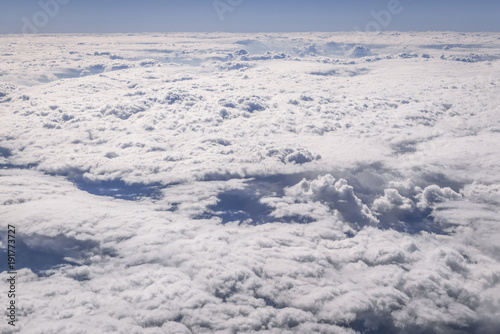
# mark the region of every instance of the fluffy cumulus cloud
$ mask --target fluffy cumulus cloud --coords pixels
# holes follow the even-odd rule
[[[362,45],[357,34],[222,34],[204,35],[179,33],[162,35],[56,36],[1,37],[0,98],[2,129],[0,136],[0,212],[2,223],[16,226],[18,323],[14,327],[0,321],[1,333],[436,333],[496,333],[500,327],[500,246],[500,193],[498,136],[499,36],[492,34],[376,34],[371,45]],[[6,253],[6,231],[0,232],[1,248]]]
[[[353,187],[349,185],[345,179],[340,179],[337,181],[329,174],[324,176],[310,182],[304,179],[298,184],[285,190],[285,193],[291,197],[306,198],[324,203],[341,215],[342,220],[350,222],[358,226],[369,225],[376,225],[378,221],[367,206],[355,195]]]

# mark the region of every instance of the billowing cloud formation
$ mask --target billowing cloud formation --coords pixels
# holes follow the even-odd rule
[[[366,205],[354,194],[353,187],[348,185],[345,179],[336,180],[328,174],[323,177],[319,177],[318,179],[311,182],[304,180],[295,186],[290,188],[285,191],[287,195],[295,197],[308,197],[315,201],[319,201],[327,204],[330,208],[335,210],[341,214],[343,220],[359,225],[377,225],[377,220]]]
[[[339,179],[337,182],[332,175],[328,174],[311,181],[304,179],[295,185],[285,189],[285,198],[269,198],[263,199],[263,202],[275,208],[273,214],[275,217],[298,216],[302,217],[307,216],[313,219],[318,219],[315,214],[323,214],[323,216],[334,216],[341,220],[349,223],[358,230],[361,226],[373,225],[377,225],[378,221],[371,211],[354,193],[353,187],[349,185],[345,179]]]
[[[19,323],[14,328],[0,321],[1,333],[493,333],[500,329],[500,260],[499,115],[498,35],[492,34],[377,34],[370,45],[361,45],[356,34],[317,34],[278,35],[182,34],[126,36],[29,36],[21,40],[4,35],[0,69],[0,104],[3,130],[0,134],[0,213],[3,223],[17,226]],[[6,233],[1,231],[1,249],[5,249]]]
[[[22,326],[24,332],[32,332],[105,330],[147,332],[191,331],[204,333],[229,330],[271,332],[276,331],[353,333],[358,329],[415,333],[432,327],[436,332],[449,333],[451,328],[461,328],[465,331],[490,332],[499,319],[493,317],[499,301],[496,278],[500,272],[499,264],[470,245],[459,243],[452,238],[425,233],[414,236],[392,230],[381,230],[375,227],[364,227],[352,237],[345,236],[345,223],[335,216],[307,224],[274,223],[255,226],[231,224],[222,226],[215,220],[194,221],[180,212],[154,211],[157,204],[146,202],[131,207],[127,201],[102,198],[73,189],[67,181],[52,179],[50,184],[33,191],[27,185],[24,190],[35,198],[22,204],[28,213],[38,206],[48,206],[43,193],[64,194],[78,201],[68,201],[63,209],[48,213],[43,220],[52,222],[49,230],[35,215],[15,216],[17,210],[9,204],[3,212],[9,224],[20,218],[25,222],[24,233],[49,235],[62,233],[71,237],[91,254],[80,254],[80,265],[63,264],[61,268],[49,270],[49,275],[37,276],[25,268],[20,274],[23,289],[20,299],[21,308],[30,321]],[[48,254],[58,254],[59,250],[46,242],[58,242],[57,247],[68,247],[67,255],[72,246],[58,239],[26,236],[26,247],[43,250]],[[2,174],[12,180],[28,177],[25,172]],[[46,177],[31,173],[30,184],[41,184]],[[70,224],[66,221],[57,222],[58,217],[73,217]],[[337,190],[331,176],[323,178]],[[197,196],[201,199],[207,194],[201,191]],[[53,319],[44,323],[45,316]],[[90,245],[88,239],[99,245]]]
[[[436,204],[448,201],[461,199],[461,195],[457,193],[448,187],[441,188],[437,185],[430,185],[423,189],[413,184],[409,179],[404,182],[395,182],[393,181],[389,183],[389,188],[384,189],[384,196],[378,198],[372,203],[372,208],[380,220],[384,221],[386,227],[397,228],[398,226],[402,227],[407,231],[417,231],[414,229],[429,230],[430,225],[419,226],[426,221],[432,223],[427,218],[431,213]]]

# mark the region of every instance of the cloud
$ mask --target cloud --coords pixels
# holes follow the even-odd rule
[[[19,271],[23,281],[22,305],[29,321],[21,326],[28,333],[42,326],[43,330],[88,331],[87,317],[94,318],[93,329],[114,328],[118,331],[135,330],[140,332],[170,330],[208,332],[231,330],[254,331],[327,332],[354,333],[356,328],[414,333],[431,327],[445,334],[452,325],[472,330],[490,327],[496,320],[491,316],[498,299],[495,278],[500,272],[499,264],[473,247],[451,237],[443,238],[427,233],[414,235],[366,226],[346,234],[342,215],[336,216],[329,211],[336,201],[323,204],[322,219],[306,224],[274,223],[255,226],[232,224],[221,225],[217,219],[191,220],[192,209],[179,207],[178,211],[156,211],[160,204],[153,201],[133,202],[86,194],[62,179],[33,172],[30,183],[17,189],[31,192],[33,199],[29,202],[4,206],[3,215],[9,224],[18,218],[4,210],[15,205],[33,213],[34,203],[49,204],[40,194],[46,189],[31,186],[47,179],[55,197],[69,196],[75,199],[68,209],[75,213],[68,229],[61,229],[65,235],[83,236],[92,233],[92,245],[85,256],[74,253],[75,261],[87,261],[83,266],[72,263],[51,269],[43,276],[32,275],[29,269]],[[308,190],[303,188],[304,181],[286,190],[286,197],[292,193],[299,198],[346,198],[357,204],[349,186],[328,175],[308,182]],[[216,194],[226,187],[242,187],[233,181],[192,183],[190,193],[186,185],[171,186],[168,192],[184,194],[186,199],[176,198],[185,204],[209,197],[209,188]],[[59,251],[31,231],[46,231],[40,221],[24,219],[18,229],[28,233],[30,247],[55,254]],[[44,218],[55,227],[58,220],[70,216],[66,210],[53,210]],[[100,254],[96,246],[114,248],[114,254]],[[3,178],[21,177],[25,172],[11,170]],[[57,241],[58,249],[66,244]],[[41,320],[50,317],[51,323]]]
[[[153,36],[31,36],[14,46],[6,43],[13,56],[4,55],[0,67],[0,107],[5,109],[0,137],[0,214],[4,223],[15,225],[19,236],[19,326],[12,328],[0,322],[0,331],[8,333],[103,332],[134,333],[384,333],[494,333],[500,325],[497,314],[500,303],[498,288],[500,274],[497,99],[496,61],[460,62],[441,60],[442,44],[481,43],[473,52],[487,58],[499,49],[495,35],[424,33],[394,35],[380,32],[369,47],[357,44],[353,34],[203,35],[182,33]],[[400,57],[425,52],[429,57]],[[0,233],[5,253],[6,231]],[[141,43],[159,43],[153,50]],[[234,55],[245,44],[246,54]],[[353,58],[344,58],[351,49]]]
[[[311,181],[303,180],[298,184],[285,190],[287,195],[295,198],[316,201],[326,204],[329,208],[339,213],[345,221],[352,223],[356,226],[372,225],[376,225],[378,222],[371,211],[354,193],[353,187],[349,185],[345,179],[339,179],[337,182],[334,177],[328,174]]]

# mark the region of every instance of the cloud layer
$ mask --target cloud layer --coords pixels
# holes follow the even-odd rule
[[[0,212],[3,224],[14,224],[19,232],[19,324],[14,328],[1,321],[0,331],[12,333],[492,333],[500,327],[500,258],[499,117],[498,34],[378,34],[370,45],[363,45],[356,34],[317,34],[269,34],[194,34],[86,36],[1,36],[0,103],[3,130],[0,134]],[[6,248],[5,233],[1,233],[2,250]]]

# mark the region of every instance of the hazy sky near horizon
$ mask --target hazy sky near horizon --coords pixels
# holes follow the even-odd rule
[[[366,30],[375,31],[426,31],[430,30],[463,31],[500,31],[499,15],[500,11],[500,1],[494,0],[349,0],[171,0],[162,1],[146,0],[141,1],[125,0],[0,0],[0,33],[113,33],[191,31],[210,32],[214,31],[237,32],[338,31]]]

